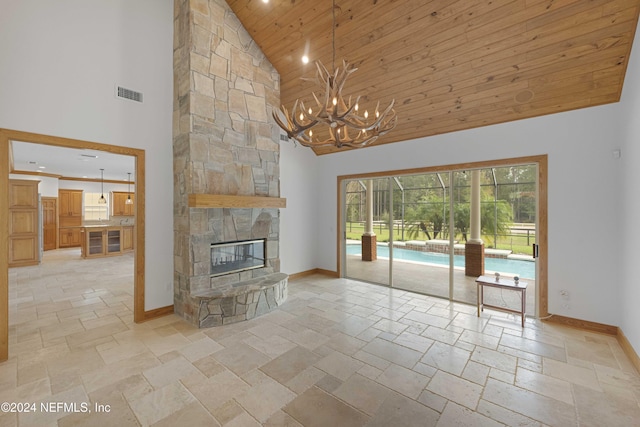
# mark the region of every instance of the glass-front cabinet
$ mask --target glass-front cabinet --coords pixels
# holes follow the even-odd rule
[[[82,252],[83,257],[87,258],[92,257],[99,257],[122,254],[122,227],[84,227],[83,251]]]
[[[104,255],[104,243],[103,239],[104,229],[95,229],[93,230],[89,230],[87,234],[87,246],[88,250],[87,251],[86,256]]]
[[[121,253],[121,228],[111,230],[107,230],[106,232],[107,242],[106,251],[108,254]]]

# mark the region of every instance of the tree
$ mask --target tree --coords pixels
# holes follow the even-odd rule
[[[484,196],[481,205],[481,226],[482,234],[486,236],[491,236],[505,234],[509,231],[512,224],[512,207],[506,200],[500,200],[494,201],[492,197]],[[497,243],[495,238],[491,247],[496,247]]]
[[[470,219],[470,209],[468,203],[455,203],[454,206],[454,225],[457,235],[459,232],[462,236],[465,242],[467,241],[467,234],[469,229]]]
[[[447,215],[447,208],[443,209],[443,200],[439,197],[433,195],[424,197],[420,204],[416,207],[414,207],[405,212],[405,216],[409,224],[408,231],[409,238],[417,238],[421,233],[425,234],[428,240],[431,240],[431,235],[429,231],[429,225],[433,231],[433,239],[437,239],[440,234],[442,237],[444,222],[444,216]]]

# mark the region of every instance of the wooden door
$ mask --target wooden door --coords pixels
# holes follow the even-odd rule
[[[52,250],[57,248],[57,241],[56,237],[58,232],[57,227],[57,199],[54,197],[42,197],[42,201],[43,241],[43,248],[45,251]]]

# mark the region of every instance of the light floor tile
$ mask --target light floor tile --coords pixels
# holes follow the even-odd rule
[[[541,423],[525,416],[517,412],[512,411],[496,404],[481,399],[478,405],[477,412],[484,415],[505,425],[511,426],[528,427],[542,427]]]
[[[159,388],[198,372],[196,368],[183,357],[178,357],[166,363],[146,370],[142,373],[149,383],[149,384],[155,388]]]
[[[440,342],[435,342],[421,358],[421,363],[425,364],[444,371],[449,372],[455,375],[460,375],[463,371],[468,361],[471,354],[469,351],[461,349],[457,347]]]
[[[388,361],[411,369],[420,359],[422,357],[422,353],[382,339],[380,338],[375,338],[370,343],[363,347],[362,351],[366,352]]]
[[[640,416],[640,377],[614,337],[528,319],[523,330],[517,317],[487,310],[479,320],[473,306],[350,280],[317,275],[289,282],[289,300],[277,309],[253,320],[215,328],[198,329],[172,314],[140,324],[133,323],[133,258],[126,256],[84,261],[77,250],[47,251],[42,265],[9,270],[9,361],[0,364],[0,401],[87,402],[112,405],[113,413],[0,414],[0,426],[214,425],[235,426],[386,426],[511,425],[544,427],[558,425],[633,425]]]
[[[416,400],[429,381],[428,377],[419,374],[414,371],[410,370],[398,365],[393,364],[386,368],[376,380],[380,384],[384,385],[397,392]]]
[[[374,415],[382,404],[392,393],[389,389],[369,379],[360,375],[353,375],[336,389],[332,394],[359,410],[367,414]]]
[[[439,370],[431,379],[428,384],[427,389],[428,390],[458,404],[460,404],[474,411],[482,393],[482,387],[476,384],[451,374]]]
[[[212,415],[198,402],[194,402],[185,406],[181,409],[151,425],[154,427],[164,427],[187,426],[202,426],[219,427],[220,425]]]
[[[449,402],[443,412],[436,425],[441,427],[456,426],[493,427],[501,427],[503,424],[492,419],[482,414],[475,412],[467,407],[461,406],[453,402]]]
[[[337,351],[333,351],[332,353],[315,363],[316,367],[333,376],[343,381],[347,380],[352,375],[360,369],[364,365],[363,362],[345,355]]]
[[[312,387],[300,395],[290,403],[284,407],[284,411],[301,424],[306,426],[313,427],[339,426],[340,425],[357,427],[365,425],[369,417],[363,413],[345,404],[331,395],[316,387]]]
[[[492,379],[488,379],[482,398],[495,404],[524,415],[535,420],[548,425],[556,425],[563,426],[576,425],[576,415],[573,406],[557,400],[543,396],[527,390]]]
[[[566,403],[572,406],[574,401],[570,383],[566,381],[549,376],[524,369],[518,368],[515,379],[515,385],[517,386]]]
[[[252,387],[246,392],[236,398],[237,402],[250,414],[260,422],[263,423],[279,410],[296,397],[296,394],[276,381],[270,380],[258,384]]]
[[[426,427],[435,426],[439,416],[437,412],[421,404],[416,401],[400,395],[394,394],[383,402],[383,403],[367,425],[367,427],[386,427],[390,426],[397,427],[413,427],[417,426]]]
[[[481,347],[477,347],[471,356],[471,360],[505,372],[515,374],[517,363],[517,358],[503,353]]]

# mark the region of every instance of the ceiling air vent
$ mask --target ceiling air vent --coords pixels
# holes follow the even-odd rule
[[[143,94],[140,92],[118,86],[117,89],[117,97],[125,99],[132,100],[138,102],[143,102]]]
[[[280,133],[282,134],[278,135],[280,136],[280,141],[286,142],[289,141],[289,137],[285,134]]]

